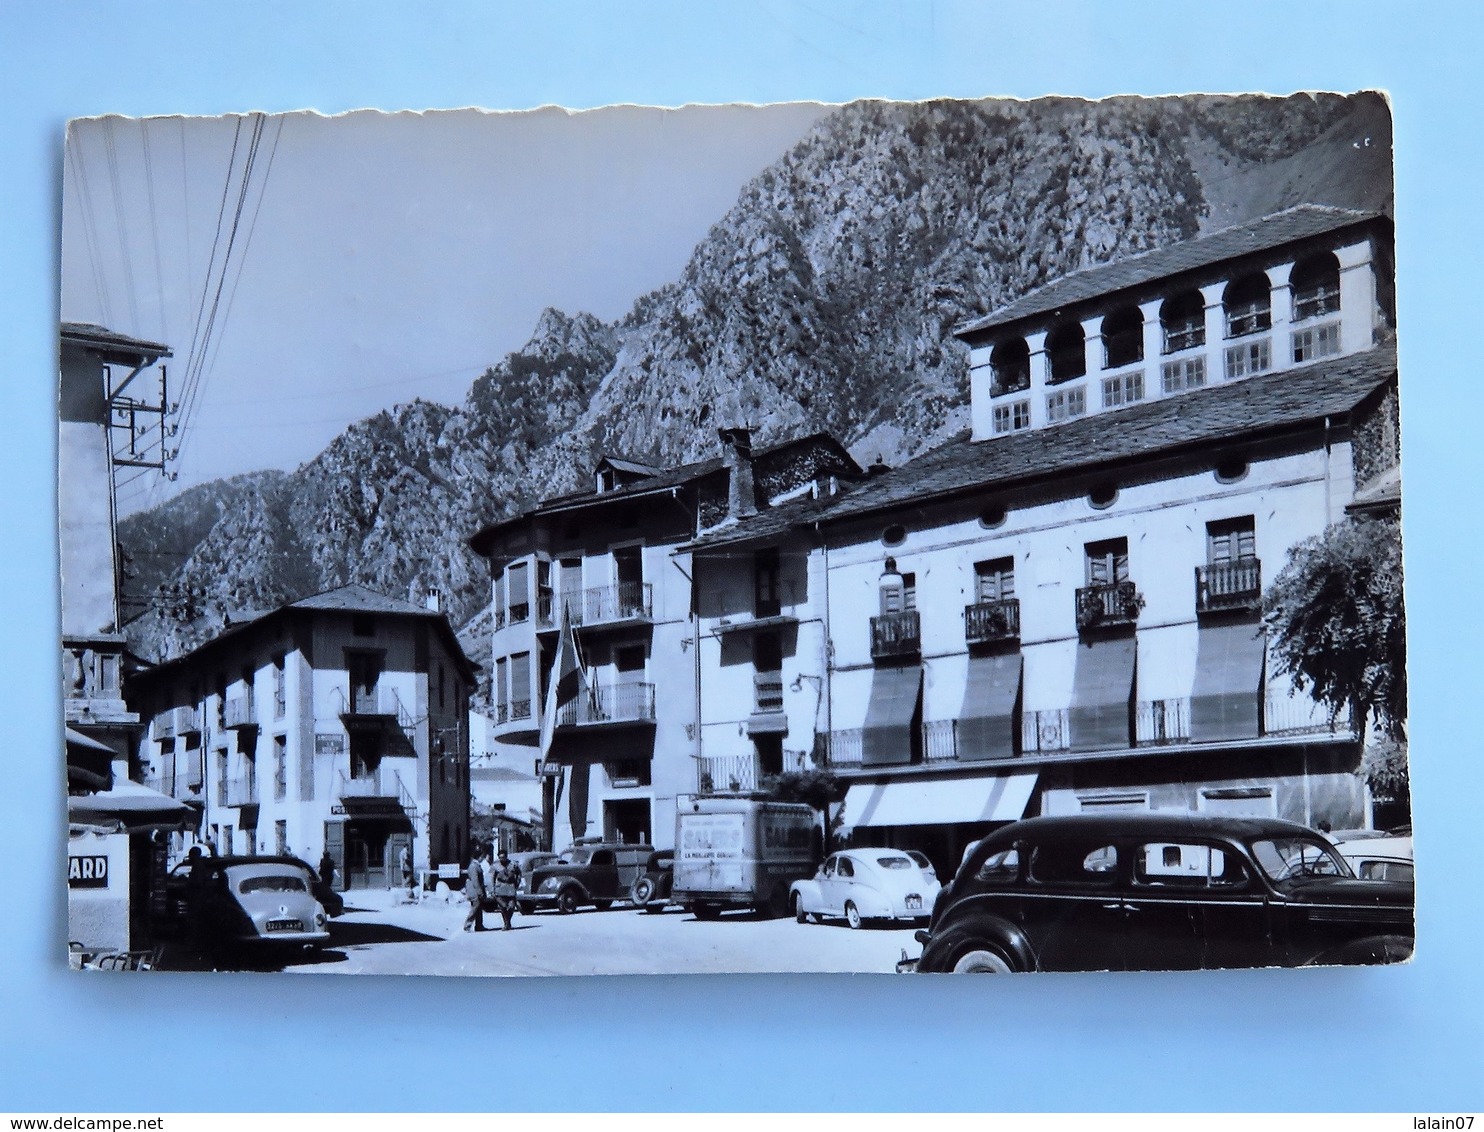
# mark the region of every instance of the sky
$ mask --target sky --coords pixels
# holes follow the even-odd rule
[[[81,119],[69,126],[63,177],[61,312],[64,320],[95,323],[167,346],[170,399],[178,405],[173,484],[153,471],[121,470],[119,507],[127,515],[196,483],[251,470],[294,467],[311,458],[353,421],[417,397],[457,405],[478,373],[525,343],[545,307],[616,320],[643,294],[677,278],[694,247],[734,203],[742,186],[799,140],[829,109],[818,104],[661,109],[626,106],[587,111],[377,113]]]

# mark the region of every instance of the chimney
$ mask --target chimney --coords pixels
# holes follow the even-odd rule
[[[868,476],[873,478],[881,475],[891,470],[889,466],[884,462],[884,455],[878,454],[875,461],[867,467],[866,471]]]
[[[441,611],[441,590],[431,587],[427,589],[425,596],[425,606],[427,610],[437,613]]]
[[[741,519],[757,513],[757,507],[753,473],[751,438],[751,428],[746,426],[731,428],[722,428],[717,431],[725,446],[724,462],[729,474],[728,508],[727,515],[729,519]]]

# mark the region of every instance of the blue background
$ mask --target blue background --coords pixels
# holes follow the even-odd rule
[[[1481,991],[1480,640],[1479,308],[1480,36],[1464,6],[1410,10],[1399,4],[803,4],[578,4],[32,3],[0,2],[0,334],[4,384],[0,572],[7,601],[0,687],[0,873],[6,880],[0,942],[0,1110],[805,1108],[1451,1110],[1484,1108],[1484,998]],[[1407,969],[960,980],[842,977],[619,978],[528,981],[219,977],[71,978],[57,959],[64,921],[61,893],[54,453],[59,189],[64,122],[75,115],[489,106],[497,107],[960,96],[1378,88],[1394,97],[1415,809],[1419,876],[1419,957]]]

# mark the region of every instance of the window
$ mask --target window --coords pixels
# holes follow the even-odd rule
[[[284,800],[287,795],[287,755],[286,736],[278,735],[273,738],[274,749],[273,753],[274,763],[274,796],[276,800]]]
[[[1163,352],[1168,354],[1205,345],[1205,313],[1204,300],[1199,291],[1189,290],[1167,300],[1161,305],[1160,318],[1163,340]]]
[[[1010,556],[975,564],[975,601],[981,604],[1009,600],[1015,598],[1014,560]]]
[[[982,883],[999,886],[1012,884],[1018,877],[1020,860],[1018,850],[1012,848],[993,854],[984,861],[975,874],[975,880]]]
[[[642,681],[646,663],[646,650],[644,645],[633,645],[629,646],[616,647],[613,652],[615,668],[621,681],[632,682]]]
[[[1329,252],[1300,261],[1295,266],[1289,278],[1293,301],[1293,318],[1295,322],[1335,313],[1340,310],[1340,284],[1338,259]]]
[[[993,398],[1030,388],[1030,367],[1028,346],[1023,338],[1016,338],[998,344],[992,349],[990,361],[992,374],[990,394]]]
[[[1051,383],[1060,383],[1084,376],[1086,372],[1085,337],[1081,323],[1062,324],[1051,331],[1046,340],[1046,350],[1049,361]]]
[[[651,785],[651,765],[648,759],[636,758],[613,761],[605,763],[605,771],[613,788],[647,786]]]
[[[1255,558],[1255,523],[1252,515],[1207,524],[1208,565],[1219,565],[1231,562]]]
[[[256,878],[260,881],[267,881],[278,890],[295,891],[305,891],[305,885],[303,881],[297,878],[271,877],[273,878]],[[286,820],[276,820],[275,825],[275,855],[282,856],[287,855],[288,848]],[[246,891],[246,885],[254,881],[244,881],[242,890]]]
[[[1047,395],[1047,416],[1049,421],[1056,422],[1072,419],[1084,415],[1086,411],[1086,394],[1084,386],[1051,393]]]
[[[1031,851],[1029,875],[1031,880],[1040,883],[1112,884],[1115,878],[1117,859],[1117,849],[1113,845],[1074,841],[1039,845]]]
[[[879,581],[880,613],[886,616],[915,610],[915,573],[897,573],[894,559],[887,559],[886,569]]]
[[[1227,338],[1236,338],[1268,330],[1271,326],[1271,285],[1265,273],[1258,272],[1236,279],[1226,287],[1223,298]]]
[[[905,541],[907,532],[904,526],[894,523],[883,530],[882,541],[886,546],[899,546]]]
[[[783,735],[779,734],[753,736],[756,752],[759,778],[776,776],[783,773]]]
[[[383,658],[381,654],[369,652],[347,652],[346,659],[351,692],[351,712],[358,714],[376,714],[379,706],[379,679],[382,670]]]
[[[1144,395],[1144,372],[1140,370],[1104,378],[1102,382],[1102,395],[1104,408],[1114,408],[1142,400]]]
[[[1230,457],[1220,462],[1213,471],[1214,475],[1218,482],[1225,484],[1235,483],[1243,479],[1248,474],[1249,468],[1248,462],[1240,457]]]
[[[1246,344],[1227,348],[1225,352],[1225,377],[1230,380],[1265,372],[1271,368],[1271,358],[1270,339],[1264,338]]]
[[[1086,581],[1089,586],[1109,585],[1127,581],[1129,576],[1127,540],[1122,538],[1086,544],[1085,551]]]
[[[1163,363],[1161,369],[1163,390],[1167,395],[1201,387],[1205,384],[1206,369],[1204,355]]]
[[[1340,326],[1338,322],[1334,322],[1295,331],[1291,334],[1292,354],[1294,363],[1299,364],[1325,357],[1338,355],[1340,351]]]
[[[1088,504],[1096,510],[1103,510],[1111,507],[1118,497],[1119,491],[1117,484],[1104,482],[1094,485],[1088,493]]]
[[[508,590],[508,619],[511,624],[527,621],[530,616],[530,599],[528,575],[528,564],[520,561],[509,568],[506,575]]]
[[[275,718],[282,718],[286,713],[286,657],[281,654],[273,658],[274,691],[275,701]]]
[[[781,610],[780,585],[780,564],[778,549],[765,549],[754,554],[754,615],[759,618],[779,616]]]
[[[511,692],[510,697],[510,719],[515,720],[530,719],[532,714],[530,652],[521,652],[510,657]]]
[[[753,652],[754,668],[757,673],[780,673],[782,665],[782,645],[779,633],[758,633],[753,639]]]
[[[1161,842],[1144,844],[1135,851],[1133,880],[1136,885],[1195,889],[1218,888],[1240,888],[1246,884],[1247,875],[1238,858],[1229,852],[1209,845]]]
[[[853,878],[854,874],[853,862],[848,857],[839,857],[837,867],[837,875],[846,878]]]
[[[1008,516],[1006,507],[997,505],[986,508],[978,517],[979,524],[986,529],[994,529],[1004,524]]]
[[[997,434],[1019,431],[1030,427],[1030,401],[1022,399],[1017,401],[993,406],[992,413],[993,431]]]
[[[1137,306],[1129,306],[1120,309],[1104,318],[1102,325],[1102,335],[1104,350],[1105,368],[1112,369],[1141,362],[1144,356],[1143,341],[1143,315]]]
[[[509,664],[508,659],[504,657],[496,658],[493,682],[493,689],[496,707],[496,723],[506,723],[509,716],[508,670]]]
[[[1129,792],[1127,793],[1111,793],[1095,795],[1078,795],[1080,813],[1146,812],[1149,808],[1149,800],[1146,792]]]

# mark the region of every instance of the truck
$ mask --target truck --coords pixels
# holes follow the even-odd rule
[[[673,899],[701,919],[713,919],[729,908],[751,908],[774,918],[787,914],[790,884],[813,875],[823,855],[823,817],[809,805],[771,801],[747,796],[700,796],[678,802],[676,821]]]

